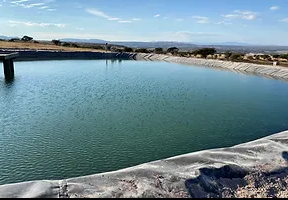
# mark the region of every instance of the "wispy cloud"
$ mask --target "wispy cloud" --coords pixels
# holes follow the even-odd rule
[[[31,0],[17,0],[19,1],[15,1],[9,2],[12,4],[18,4],[26,2],[29,2]]]
[[[132,21],[138,21],[141,20],[137,18],[133,18],[132,20],[124,20],[121,18],[109,16],[109,15],[104,13],[104,12],[94,9],[86,9],[86,13],[87,12],[93,15],[106,19],[110,21],[118,21],[118,23],[132,23]]]
[[[155,16],[153,17],[157,18],[161,16],[160,14],[153,15]]]
[[[116,20],[120,20],[120,18],[117,18],[109,16],[101,11],[94,9],[86,9],[87,12],[93,15],[104,18],[110,20],[114,21],[114,20],[118,21]]]
[[[47,6],[41,6],[43,7],[39,7],[39,9],[49,9],[51,7]]]
[[[283,22],[287,22],[288,24],[288,18],[285,18],[279,21]]]
[[[76,30],[84,31],[83,30],[85,29],[83,28],[76,28]]]
[[[51,11],[55,11],[58,9],[54,9],[49,6],[46,5],[55,1],[53,0],[46,0],[42,2],[35,3],[31,3],[31,0],[17,0],[15,1],[11,1],[10,3],[12,7],[20,7],[28,9],[31,8],[37,8],[42,10]]]
[[[235,10],[233,14],[221,15],[224,17],[228,19],[234,19],[238,18],[239,19],[252,20],[256,19],[257,15],[257,13],[255,12],[249,11],[245,11]]]
[[[30,8],[37,7],[45,5],[45,3],[35,3],[33,4],[17,4],[17,5],[22,7],[25,8]]]
[[[58,10],[56,9],[47,9],[47,11],[51,12],[56,11]]]
[[[50,27],[65,28],[66,26],[66,24],[62,24],[50,23],[40,23],[30,22],[16,21],[10,20],[9,22],[10,24],[15,26],[16,25],[24,25],[30,27],[41,27],[45,28]]]
[[[232,25],[232,23],[231,22],[221,21],[214,24],[221,25]]]
[[[132,21],[128,20],[120,20],[117,22],[122,23],[132,23]]]
[[[191,18],[196,19],[196,23],[200,23],[204,24],[205,23],[209,23],[209,18],[208,17],[200,16],[194,16]]]
[[[238,18],[241,16],[234,14],[228,14],[226,15],[221,15],[224,17],[229,19]]]
[[[282,9],[280,7],[280,6],[275,5],[275,6],[270,7],[270,10],[274,11]]]

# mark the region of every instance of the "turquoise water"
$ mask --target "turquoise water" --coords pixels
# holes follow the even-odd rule
[[[0,184],[43,179],[62,179],[121,169],[143,163],[210,148],[225,147],[256,139],[288,129],[288,83],[255,76],[250,76],[212,69],[159,62],[124,61],[120,62],[102,61],[78,61],[69,61],[17,62],[15,66],[16,77],[14,82],[7,84],[0,73]]]

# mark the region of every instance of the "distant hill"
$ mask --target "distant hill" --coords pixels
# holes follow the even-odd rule
[[[102,44],[107,43],[107,41],[98,39],[81,39],[67,38],[63,38],[65,39],[61,39],[59,40],[65,42],[69,42],[84,43],[91,43]]]
[[[268,53],[275,54],[281,52],[288,52],[288,47],[286,46],[257,45],[247,44],[249,43],[233,42],[211,43],[192,43],[178,42],[164,41],[142,42],[135,42],[127,41],[123,42],[115,41],[109,41],[98,39],[86,39],[68,38],[64,38],[59,41],[69,42],[93,44],[103,44],[108,43],[112,45],[121,46],[125,46],[135,48],[144,48],[149,49],[156,48],[160,47],[166,49],[172,47],[176,47],[180,49],[180,51],[192,51],[196,49],[208,47],[215,47],[218,52],[223,53],[227,51],[230,51],[242,53]],[[12,38],[17,38],[19,37],[14,37],[0,36],[0,39],[8,40]]]
[[[175,46],[179,48],[189,48],[197,46],[197,45],[192,44],[188,43],[176,42],[168,42],[164,41],[154,42],[132,42],[128,41],[123,42],[115,41],[108,41],[97,39],[81,39],[67,38],[63,38],[65,39],[60,39],[60,41],[68,42],[87,43],[93,43],[102,44],[106,43],[124,46],[128,46],[134,48],[155,48],[159,47],[166,48],[173,47]]]
[[[260,45],[255,45],[247,43],[233,42],[224,42],[220,43],[212,43],[212,45],[216,45],[231,46],[262,46]]]
[[[19,40],[19,37],[9,37],[0,35],[0,39],[5,40],[9,40],[13,38],[18,38]]]
[[[178,42],[168,42],[164,41],[154,42],[122,42],[112,41],[109,43],[115,44],[132,47],[133,48],[160,48],[158,47],[165,48],[175,47],[182,48],[194,48],[198,45],[188,43]]]

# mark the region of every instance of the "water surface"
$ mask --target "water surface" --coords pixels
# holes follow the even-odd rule
[[[255,76],[250,76],[212,69],[159,62],[124,61],[120,62],[102,61],[78,61],[69,61],[17,62],[15,66],[16,77],[14,82],[6,84],[1,73],[0,78],[0,184],[43,179],[62,179],[121,169],[143,163],[210,148],[225,147],[256,139],[288,129],[288,83]]]

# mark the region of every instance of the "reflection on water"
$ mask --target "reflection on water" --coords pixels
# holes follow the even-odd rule
[[[233,145],[263,137],[273,133],[288,129],[288,113],[285,109],[288,105],[288,86],[286,82],[276,81],[254,76],[246,76],[233,73],[205,68],[190,67],[167,63],[112,60],[79,60],[73,61],[15,62],[16,76],[14,81],[6,83],[4,77],[0,75],[0,184],[43,179],[61,179],[86,175],[120,169],[151,161],[209,148],[224,147]]]
[[[12,85],[13,85],[14,80],[15,82],[15,77],[11,78],[5,78],[5,84],[10,87]]]
[[[3,77],[0,77],[0,94],[1,96],[1,91],[3,90],[12,89],[13,86],[15,81],[15,78],[11,79],[7,79]]]
[[[106,65],[106,67],[111,66],[113,67],[115,64],[116,62],[118,65],[122,63],[122,60],[120,59],[115,60],[117,59],[111,59],[113,60],[107,60],[105,61]]]

